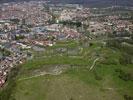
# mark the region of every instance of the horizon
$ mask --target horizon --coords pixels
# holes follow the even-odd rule
[[[57,3],[66,4],[79,4],[89,7],[105,7],[117,5],[118,6],[127,6],[132,7],[133,5],[133,1],[131,0],[121,0],[123,1],[119,0],[38,0],[41,1],[50,1],[50,3],[59,4]],[[0,3],[4,3],[15,2],[22,2],[27,1],[25,2],[34,1],[38,1],[36,0],[1,0]]]

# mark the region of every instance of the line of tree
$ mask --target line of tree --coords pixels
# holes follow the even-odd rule
[[[80,27],[82,26],[82,23],[81,22],[73,21],[61,21],[58,23],[65,25],[73,26]]]

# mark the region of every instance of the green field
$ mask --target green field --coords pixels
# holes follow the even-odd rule
[[[14,89],[12,93],[12,97],[16,100],[125,100],[125,95],[129,98],[133,96],[133,84],[132,80],[124,80],[119,77],[124,70],[124,79],[126,75],[131,74],[132,76],[133,69],[131,64],[125,65],[121,65],[119,61],[120,58],[122,54],[123,53],[116,49],[111,49],[102,45],[102,43],[93,43],[93,45],[92,46],[84,47],[84,45],[80,46],[81,48],[77,50],[80,44],[77,42],[59,42],[53,47],[47,47],[44,52],[37,52],[33,51],[34,57],[33,59],[28,61],[24,64],[22,66],[21,71],[16,81],[16,86]],[[56,75],[40,74],[42,72],[48,72],[52,73],[54,69],[56,69],[57,66],[62,67],[66,67],[66,69],[60,74]],[[70,48],[73,52],[73,49],[76,50],[76,53],[70,52],[69,54],[69,49],[64,51],[62,52],[58,52],[57,48]],[[90,68],[94,62],[98,57],[99,59],[95,64],[91,71]]]
[[[44,100],[102,100],[116,100],[114,99],[120,100],[124,100],[123,97],[124,94],[132,95],[133,91],[132,82],[127,82],[120,80],[114,70],[115,66],[111,65],[113,66],[103,66],[99,68],[96,68],[92,71],[88,71],[88,69],[84,68],[83,67],[74,69],[70,69],[66,72],[65,73],[58,76],[47,75],[45,76],[41,76],[34,78],[23,80],[18,80],[17,83],[17,88],[16,86],[14,93],[13,91],[13,95],[16,99],[17,100],[30,100],[28,99],[37,100],[35,99]],[[94,72],[95,70],[102,79],[98,80],[97,80]]]
[[[57,77],[51,76],[43,76],[35,78],[29,80],[23,81],[18,82],[18,85],[15,91],[14,96],[16,99],[17,100],[30,100],[28,99],[37,100],[35,99],[40,100],[98,100],[111,100],[113,99],[122,100],[122,96],[111,86],[113,85],[108,84],[108,79],[107,81],[106,79],[107,83],[105,82],[101,83],[103,84],[107,84],[105,88],[103,90],[101,86],[93,85],[91,82],[91,81],[92,81],[96,81],[93,78],[91,79],[89,77],[85,79],[81,80],[79,79],[83,76],[81,74],[80,78],[76,77],[66,74],[65,75],[55,76]],[[115,90],[110,90],[106,89],[106,87],[108,88],[112,88]],[[90,80],[90,82],[89,83],[88,79],[89,80]],[[87,81],[87,83],[83,81],[86,81]],[[77,74],[79,73],[74,73]],[[26,87],[28,88],[25,88]]]

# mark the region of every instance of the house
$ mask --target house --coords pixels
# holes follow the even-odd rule
[[[0,32],[0,42],[7,42],[8,40],[8,34],[4,32]]]

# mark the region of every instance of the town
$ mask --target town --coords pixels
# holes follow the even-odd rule
[[[0,4],[0,88],[4,87],[4,86],[8,80],[8,76],[11,72],[12,68],[20,65],[25,63],[30,59],[34,59],[34,55],[33,52],[41,52],[48,47],[52,47],[57,46],[58,42],[67,41],[88,41],[83,43],[85,47],[89,40],[89,46],[91,46],[93,41],[102,41],[114,39],[119,38],[123,38],[132,41],[133,35],[133,14],[132,16],[133,7],[127,7],[115,6],[104,8],[91,8],[85,7],[79,4],[52,4],[46,1],[30,1],[28,2],[17,2],[6,3]],[[69,54],[75,54],[82,48],[78,48],[78,50],[67,50]],[[61,52],[65,52],[66,48],[61,48],[57,51]],[[96,62],[99,58],[93,62],[92,68]],[[130,62],[133,63],[133,60]],[[72,100],[74,99],[69,99]]]

